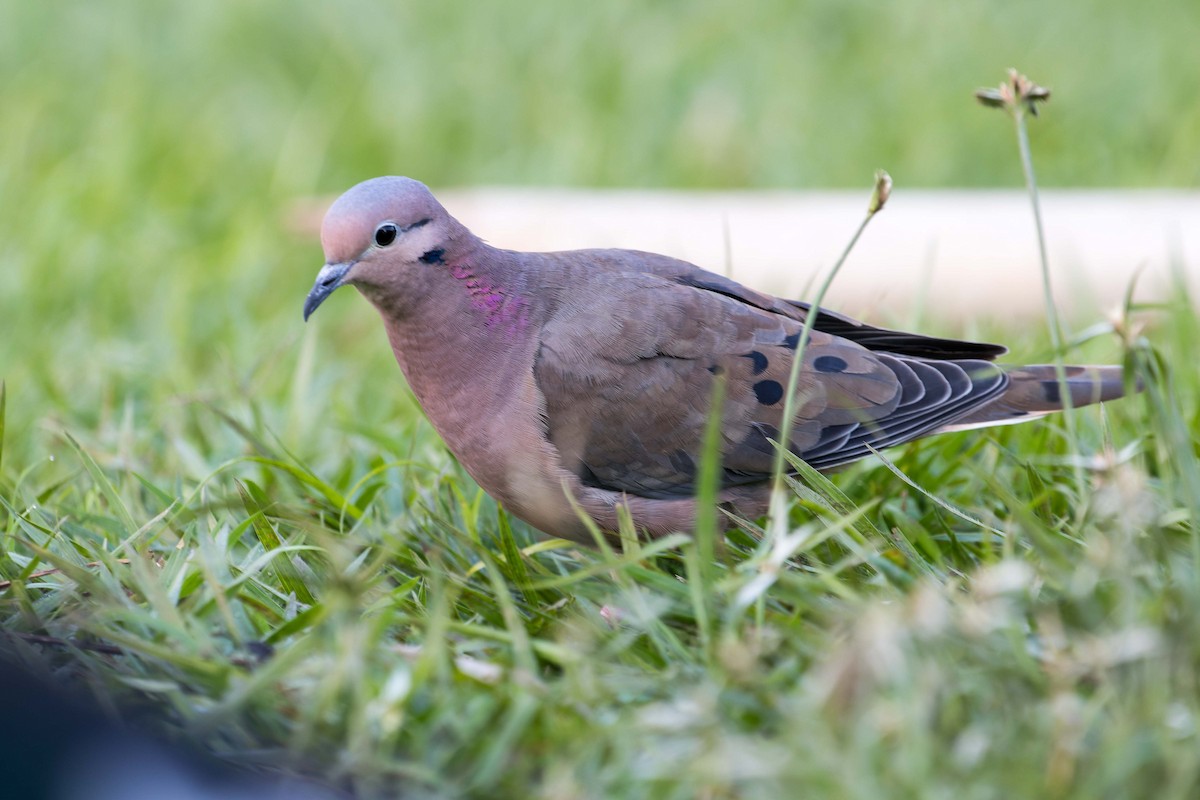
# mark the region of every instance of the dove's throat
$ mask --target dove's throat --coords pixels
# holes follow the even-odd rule
[[[480,260],[489,268],[473,267],[473,260],[456,259],[428,271],[423,289],[427,292],[402,314],[390,313],[378,304],[393,352],[419,402],[454,451],[454,439],[462,438],[479,424],[480,409],[505,409],[521,391],[520,379],[531,374],[539,337],[536,332],[542,309],[532,295],[524,290],[519,264],[508,270],[502,250]]]
[[[460,263],[446,267],[449,274],[458,285],[458,291],[465,295],[468,302],[466,314],[493,335],[503,338],[516,338],[527,331],[530,321],[530,300],[524,293],[486,274],[481,273],[468,263]]]
[[[538,350],[545,309],[535,294],[522,292],[519,274],[511,281],[460,264],[448,266],[433,295],[437,302],[416,303],[405,316],[382,314],[392,349],[410,387],[429,420],[450,449],[478,483],[511,510],[545,530],[567,531],[578,522],[563,493],[561,480],[569,475],[555,471],[556,459],[544,434],[544,402],[533,380],[533,366]],[[514,449],[513,441],[527,444]]]

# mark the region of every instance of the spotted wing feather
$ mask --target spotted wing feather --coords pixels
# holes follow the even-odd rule
[[[770,474],[782,420],[784,393],[802,326],[802,310],[692,267],[695,272],[681,278],[658,269],[594,271],[570,298],[604,298],[604,302],[565,301],[544,328],[534,374],[545,400],[547,432],[566,466],[591,485],[648,497],[673,497],[694,494],[702,440],[717,382],[724,382],[721,422],[722,483],[731,486],[763,482]],[[869,448],[895,445],[941,427],[1003,391],[1005,374],[983,360],[933,361],[903,354],[874,352],[860,342],[817,329],[805,350],[789,447],[816,467],[826,469],[866,456]]]

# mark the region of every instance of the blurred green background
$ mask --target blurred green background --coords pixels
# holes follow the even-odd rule
[[[886,164],[902,186],[1005,186],[1014,180],[1009,137],[969,101],[972,88],[997,83],[1007,66],[1016,66],[1056,91],[1051,113],[1038,131],[1046,185],[1195,185],[1200,178],[1200,108],[1194,93],[1200,66],[1200,4],[1183,0],[1093,0],[1075,3],[812,0],[480,4],[455,0],[433,3],[50,2],[3,4],[4,151],[22,167],[6,177],[8,186],[37,182],[52,165],[73,170],[81,186],[110,186],[151,173],[173,186],[191,185],[193,200],[220,193],[199,177],[285,191],[339,188],[368,174],[404,171],[435,185],[492,183],[710,187],[857,186],[876,164]]]
[[[139,403],[235,385],[260,398],[292,386],[292,365],[277,364],[304,334],[298,310],[321,258],[314,236],[288,223],[296,198],[337,193],[360,179],[389,172],[413,175],[436,187],[481,184],[672,187],[862,187],[880,165],[890,170],[899,186],[1016,186],[1021,182],[1012,131],[1001,115],[976,106],[971,93],[1016,65],[1055,92],[1033,135],[1041,181],[1047,186],[1195,186],[1200,180],[1200,106],[1194,94],[1200,69],[1200,2],[1099,0],[1087,3],[806,0],[564,3],[382,2],[8,2],[0,3],[0,275],[0,374],[10,385],[10,432],[40,418],[92,430],[102,416],[138,411]],[[325,310],[318,348],[354,349],[361,364],[395,373],[376,322],[360,303],[344,302]],[[321,356],[319,375],[337,381],[338,358]]]

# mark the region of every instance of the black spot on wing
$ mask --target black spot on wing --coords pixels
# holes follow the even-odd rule
[[[1057,380],[1045,380],[1041,382],[1043,394],[1045,398],[1048,402],[1057,404],[1061,402],[1061,397],[1060,386]]]
[[[752,365],[752,375],[759,375],[767,369],[769,362],[765,354],[759,351],[754,351],[742,355],[742,357],[751,359]]]
[[[837,356],[825,355],[816,358],[813,363],[814,368],[818,371],[824,373],[840,373],[845,371],[848,365],[845,360]]]
[[[760,404],[767,405],[773,405],[779,402],[783,396],[783,387],[778,381],[770,380],[764,380],[756,383],[752,387],[757,399]]]
[[[783,346],[789,349],[795,350],[797,348],[801,334],[801,332],[796,333],[785,337],[783,341]]]

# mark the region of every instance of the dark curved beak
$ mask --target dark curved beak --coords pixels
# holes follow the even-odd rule
[[[327,264],[322,267],[317,276],[313,287],[305,300],[303,311],[305,321],[334,291],[342,285],[346,274],[355,262],[341,263]]]

